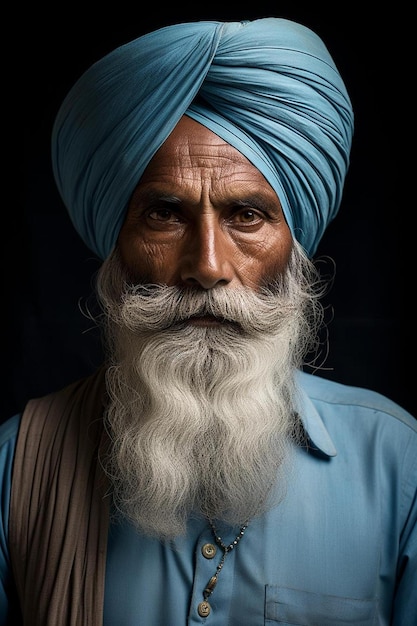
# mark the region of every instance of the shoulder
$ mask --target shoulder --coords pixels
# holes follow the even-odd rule
[[[301,373],[300,384],[302,391],[307,398],[310,416],[309,424],[320,422],[324,427],[338,455],[347,454],[351,461],[353,453],[362,458],[379,458],[378,465],[384,464],[388,471],[393,465],[403,472],[409,472],[414,476],[413,481],[417,481],[417,419],[395,402],[380,393],[364,388],[347,385],[325,379],[319,376]]]
[[[310,413],[310,424],[314,425],[313,435],[318,432],[316,424],[321,423],[334,448],[336,463],[346,476],[349,472],[369,484],[378,485],[382,493],[387,485],[395,484],[404,512],[417,504],[415,497],[417,482],[417,419],[395,402],[375,391],[331,381],[318,376],[302,373],[300,379],[301,389],[307,397],[307,409]]]
[[[0,580],[3,580],[3,572],[7,568],[8,556],[7,538],[8,532],[9,506],[10,500],[12,473],[15,449],[21,417],[20,414],[12,417],[0,424],[0,522]],[[0,583],[0,596],[1,594],[1,585]]]
[[[7,520],[8,512],[8,502],[9,502],[12,473],[16,444],[22,415],[18,414],[4,421],[0,426],[0,499],[2,512],[5,513],[4,520]],[[4,527],[1,519],[0,521],[0,528]]]
[[[21,414],[17,414],[9,418],[0,424],[0,454],[5,454],[6,450],[14,448],[16,441],[21,419]]]
[[[300,376],[300,383],[302,388],[323,418],[330,415],[335,419],[339,416],[345,419],[353,420],[367,418],[368,420],[377,419],[381,422],[389,423],[401,429],[403,428],[417,433],[417,419],[393,400],[373,390],[344,384],[302,372]]]

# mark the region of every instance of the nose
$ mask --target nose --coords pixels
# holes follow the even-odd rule
[[[227,233],[222,230],[219,224],[209,224],[205,221],[196,232],[191,235],[186,243],[181,266],[181,279],[185,285],[198,286],[207,290],[219,286],[224,286],[230,283],[234,277],[232,248],[232,244],[228,239]]]

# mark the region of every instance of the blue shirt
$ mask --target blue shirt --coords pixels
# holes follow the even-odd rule
[[[295,453],[295,467],[284,500],[262,517],[251,521],[239,545],[227,555],[215,589],[210,599],[211,611],[206,618],[199,616],[198,607],[203,599],[203,591],[214,572],[222,554],[207,523],[203,519],[190,521],[186,538],[167,545],[141,535],[127,523],[111,524],[109,530],[103,626],[181,626],[199,624],[210,626],[270,626],[277,624],[304,626],[367,625],[417,626],[417,420],[396,404],[375,392],[343,385],[302,373],[300,379],[302,394],[300,413],[310,439],[309,448],[298,447]],[[11,578],[7,541],[11,470],[19,420],[18,415],[0,426],[0,625],[8,624],[6,616],[13,599],[13,582]],[[238,530],[219,525],[219,533],[226,544],[233,540]]]

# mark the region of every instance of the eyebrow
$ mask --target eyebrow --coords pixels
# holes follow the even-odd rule
[[[129,204],[130,209],[135,207],[138,203],[143,202],[149,203],[156,202],[164,202],[174,204],[180,204],[182,201],[178,196],[160,191],[156,189],[148,189],[136,189],[132,195]]]
[[[261,210],[276,213],[278,216],[282,211],[282,206],[278,197],[272,199],[270,198],[265,198],[265,196],[257,193],[252,194],[248,194],[234,201],[234,203],[243,207],[248,206],[252,206]]]
[[[256,192],[248,192],[241,196],[233,195],[220,204],[227,206],[234,205],[244,207],[253,207],[263,211],[273,213],[278,217],[282,212],[282,206],[278,196],[272,196]],[[164,203],[168,205],[175,205],[179,206],[187,203],[187,199],[174,194],[168,194],[164,191],[154,187],[148,188],[137,189],[132,196],[129,204],[129,208],[134,209],[138,204],[143,203],[149,204],[156,203]]]

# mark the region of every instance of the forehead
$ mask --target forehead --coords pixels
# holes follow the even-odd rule
[[[141,184],[152,182],[156,180],[169,180],[183,184],[187,181],[210,179],[217,182],[224,181],[232,181],[237,184],[241,181],[245,184],[256,184],[275,194],[261,172],[240,152],[205,126],[184,115],[177,125],[152,158],[140,180]]]

